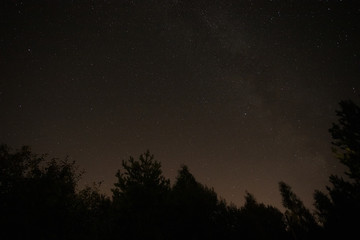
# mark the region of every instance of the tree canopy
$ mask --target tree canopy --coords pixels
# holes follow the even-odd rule
[[[338,118],[338,122],[333,124],[329,131],[333,139],[332,145],[332,149],[337,159],[346,167],[345,176],[331,175],[329,179],[331,185],[327,187],[328,194],[316,190],[314,195],[315,201],[315,205],[319,219],[324,227],[326,233],[330,236],[344,237],[356,235],[360,226],[359,221],[353,221],[360,215],[360,108],[352,101],[340,101],[340,110],[336,111]]]

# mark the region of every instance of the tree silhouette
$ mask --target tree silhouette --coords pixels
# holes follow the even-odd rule
[[[177,239],[210,239],[214,238],[214,233],[215,213],[217,209],[218,201],[217,195],[214,190],[200,184],[190,172],[187,166],[182,166],[178,173],[176,180],[171,193],[171,205],[173,209],[173,219],[174,223],[173,230],[176,234],[173,236]]]
[[[77,215],[76,217],[79,224],[77,226],[78,228],[76,232],[75,239],[111,239],[112,235],[112,227],[110,219],[111,213],[111,201],[108,197],[103,194],[101,194],[99,190],[101,183],[95,183],[91,186],[87,186],[83,189],[78,192],[77,196],[77,200],[76,211]]]
[[[12,153],[11,149],[5,145],[0,145],[0,193],[1,225],[4,230],[0,232],[2,240],[11,238],[20,239],[28,238],[45,239],[50,239],[70,238],[76,229],[76,222],[73,213],[74,213],[76,194],[75,188],[80,175],[76,173],[76,167],[74,162],[70,162],[66,159],[61,161],[57,159],[46,160],[46,155],[38,156],[32,153],[29,147],[24,147]]]
[[[290,186],[284,182],[280,182],[279,186],[282,198],[282,203],[286,210],[285,215],[286,221],[288,228],[294,239],[312,239],[316,237],[318,233],[319,229],[318,225],[316,222],[314,216],[310,212],[304,205],[303,203],[292,190]]]
[[[266,205],[262,203],[258,203],[253,195],[247,192],[245,196],[245,202],[244,206],[240,209],[241,223],[241,228],[242,236],[246,239],[285,239],[289,236],[286,231],[286,228],[283,214],[279,210],[274,207]]]
[[[165,204],[170,188],[170,181],[162,175],[161,164],[154,159],[154,155],[147,151],[136,160],[131,156],[128,161],[121,162],[123,169],[116,172],[117,182],[113,190],[112,188],[114,209],[117,213],[117,224],[129,238],[139,239],[143,238],[152,239],[159,239],[163,238],[161,228],[166,220],[162,216],[166,210]]]
[[[329,178],[331,186],[327,187],[329,195],[319,191],[315,191],[314,198],[318,216],[324,227],[324,229],[328,236],[342,238],[357,235],[360,227],[359,221],[354,221],[360,214],[360,108],[353,101],[340,101],[340,111],[337,111],[338,123],[333,123],[333,126],[329,130],[333,139],[333,151],[338,160],[348,169],[345,172],[346,178],[332,174]]]
[[[341,110],[336,112],[339,119],[339,124],[333,123],[332,128],[328,130],[331,134],[334,141],[332,142],[333,146],[333,151],[342,164],[343,164],[347,167],[349,171],[344,173],[352,179],[356,184],[360,184],[360,117],[360,108],[354,102],[350,101],[341,101],[340,104]]]

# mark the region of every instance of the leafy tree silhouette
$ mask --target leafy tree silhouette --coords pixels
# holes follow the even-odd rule
[[[47,239],[53,239],[70,238],[75,230],[76,222],[73,213],[76,196],[75,191],[76,185],[80,175],[76,173],[76,167],[74,162],[70,162],[66,159],[61,161],[57,159],[46,160],[46,155],[38,156],[32,153],[29,147],[24,147],[12,153],[11,149],[5,145],[0,145],[0,193],[1,225],[3,230],[1,232],[1,239],[22,239],[26,238]]]
[[[112,239],[120,237],[127,239],[235,239],[241,237],[247,239],[261,239],[265,236],[282,238],[280,233],[284,232],[281,220],[281,213],[275,208],[257,203],[254,197],[248,193],[245,206],[240,209],[233,205],[228,206],[224,200],[220,201],[214,190],[199,183],[190,172],[188,166],[182,166],[178,173],[175,184],[170,188],[170,181],[162,175],[161,165],[148,150],[136,160],[131,157],[126,161],[122,161],[122,168],[116,173],[117,181],[113,190],[112,200],[99,192],[99,183],[77,191],[77,183],[81,175],[77,170],[75,163],[68,160],[52,159],[48,160],[46,155],[37,155],[32,153],[28,146],[14,152],[5,145],[0,145],[0,223],[3,229],[0,233],[1,239]]]
[[[284,182],[280,182],[279,186],[282,198],[282,203],[286,210],[285,213],[285,217],[288,228],[292,235],[294,239],[311,239],[316,238],[319,230],[319,227],[314,217],[309,210],[305,207],[303,203],[292,190],[290,186]]]
[[[333,139],[333,151],[338,160],[348,169],[345,172],[346,178],[332,174],[329,178],[331,185],[327,187],[328,195],[320,191],[315,191],[314,197],[315,199],[315,205],[319,219],[323,225],[325,231],[329,237],[345,238],[358,235],[360,223],[356,220],[360,214],[360,108],[352,100],[339,102],[341,109],[337,113],[338,118],[338,123],[333,123],[333,126],[329,130]]]
[[[215,220],[215,213],[217,209],[218,203],[217,195],[214,190],[200,184],[190,172],[187,166],[183,165],[180,169],[171,193],[171,204],[173,208],[173,223],[174,221],[173,230],[175,239],[212,239],[216,236],[214,234],[215,226],[214,227]]]
[[[110,219],[111,213],[111,201],[108,197],[103,194],[101,194],[99,189],[101,185],[101,181],[100,183],[95,183],[91,186],[87,186],[83,189],[78,192],[77,196],[76,207],[76,211],[77,215],[76,217],[78,222],[77,229],[74,239],[111,239],[113,231]]]
[[[170,188],[170,181],[162,175],[161,164],[153,158],[155,157],[148,151],[139,156],[139,160],[135,160],[132,156],[129,160],[121,162],[123,169],[116,172],[117,182],[112,190],[113,194],[113,201],[117,224],[128,238],[137,239],[163,239],[161,228],[163,227],[165,220],[162,216],[166,210],[165,204]]]
[[[244,206],[240,210],[242,235],[247,239],[284,239],[288,238],[283,214],[279,210],[274,207],[266,205],[262,203],[258,203],[253,195],[247,192],[245,196],[245,202]]]

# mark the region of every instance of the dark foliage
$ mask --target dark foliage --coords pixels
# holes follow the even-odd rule
[[[74,162],[69,162],[66,158],[63,162],[55,159],[46,160],[46,156],[39,156],[32,154],[28,147],[24,147],[20,150],[14,153],[5,145],[0,146],[0,193],[1,225],[3,230],[1,231],[2,239],[14,238],[19,239],[29,238],[29,236],[36,237],[36,239],[56,239],[69,238],[72,233],[78,230],[76,226],[74,213],[76,194],[75,188],[79,175],[76,174]]]
[[[314,217],[309,210],[305,207],[303,203],[292,190],[290,186],[283,182],[280,182],[279,185],[282,198],[282,203],[286,210],[284,215],[288,228],[289,232],[290,232],[294,239],[315,239],[320,231],[319,226],[316,221]]]
[[[114,214],[115,224],[119,226],[122,235],[129,239],[166,239],[162,230],[167,222],[166,215],[166,201],[170,190],[169,181],[162,174],[161,166],[160,162],[156,161],[149,151],[139,156],[139,161],[131,157],[128,161],[121,162],[123,169],[118,171],[116,175],[118,180],[113,191]]]
[[[188,166],[183,166],[179,171],[176,181],[172,189],[169,202],[172,210],[172,216],[171,216],[173,224],[172,229],[174,239],[182,239],[191,237],[193,239],[213,239],[215,235],[214,231],[215,229],[215,218],[218,202],[217,194],[213,190],[206,187],[196,181],[194,177],[189,171]]]
[[[122,161],[122,168],[116,173],[117,181],[114,186],[112,200],[99,192],[99,184],[77,191],[76,187],[80,176],[77,172],[75,163],[67,160],[51,159],[47,161],[46,156],[38,156],[32,153],[29,148],[25,147],[14,152],[5,145],[1,145],[0,152],[1,175],[0,182],[1,200],[0,204],[1,210],[1,239],[112,239],[116,238],[131,239],[237,239],[241,237],[245,239],[284,239],[287,235],[282,213],[273,207],[258,203],[249,193],[246,198],[247,202],[243,208],[227,205],[225,201],[220,201],[214,190],[199,183],[185,165],[179,171],[174,185],[170,187],[170,181],[162,175],[161,165],[149,151],[139,156],[138,161],[131,157],[126,161]]]
[[[340,101],[341,110],[336,112],[339,118],[338,123],[334,123],[331,129],[329,129],[333,139],[333,150],[338,160],[348,169],[345,173],[345,178],[337,175],[331,175],[329,179],[331,186],[327,186],[328,194],[316,190],[314,195],[318,218],[323,225],[325,232],[328,236],[342,238],[358,235],[358,230],[360,227],[360,222],[357,220],[360,215],[360,108],[353,101]]]
[[[241,208],[240,215],[241,223],[240,225],[242,229],[240,234],[247,239],[288,239],[289,235],[286,231],[286,226],[283,214],[276,208],[271,206],[267,206],[262,203],[258,203],[253,195],[248,192],[245,197],[245,205]]]

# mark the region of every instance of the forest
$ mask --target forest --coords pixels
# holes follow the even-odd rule
[[[107,196],[101,193],[97,184],[79,189],[78,184],[81,175],[75,162],[64,159],[51,159],[45,154],[40,155],[32,152],[30,148],[25,146],[20,149],[15,150],[5,144],[0,145],[0,239],[185,239],[331,239],[335,238],[344,239],[358,235],[360,224],[359,218],[360,214],[360,107],[350,100],[340,102],[340,108],[336,113],[339,121],[333,124],[329,130],[332,137],[332,147],[335,157],[346,169],[343,175],[331,175],[325,192],[314,190],[314,211],[309,210],[286,182],[279,182],[279,194],[281,194],[284,211],[257,201],[251,193],[245,193],[245,204],[240,207],[228,203],[219,197],[213,189],[198,182],[187,166],[183,166],[179,169],[175,182],[171,184],[169,180],[163,175],[160,164],[148,150],[137,158],[130,157],[122,162],[122,168],[116,172],[117,180],[112,189],[112,196]]]

